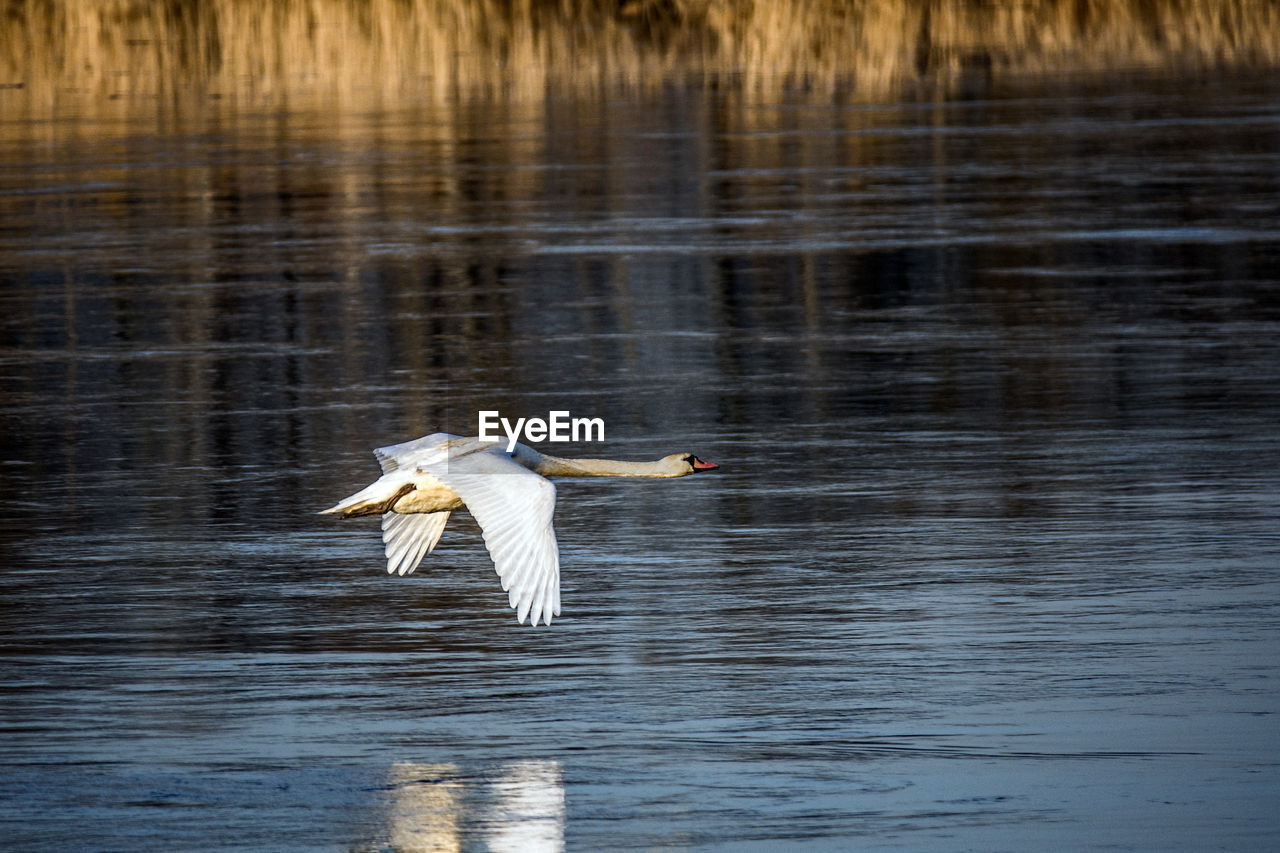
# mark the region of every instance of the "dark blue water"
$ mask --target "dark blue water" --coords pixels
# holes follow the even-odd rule
[[[676,87],[646,101],[553,99],[530,107],[483,103],[372,113],[251,112],[216,103],[168,116],[163,104],[4,123],[0,133],[0,727],[0,840],[19,850],[1272,849],[1280,842],[1280,428],[1280,111],[1274,78],[1029,83],[983,100],[857,105],[801,94],[781,103]],[[563,569],[563,614],[549,629],[517,626],[471,519],[458,512],[437,551],[409,578],[385,575],[376,522],[315,515],[377,476],[370,449],[436,431],[474,432],[479,409],[530,418],[558,409],[606,421],[605,442],[544,450],[639,460],[688,451],[723,465],[716,473],[672,481],[561,481],[556,522]]]

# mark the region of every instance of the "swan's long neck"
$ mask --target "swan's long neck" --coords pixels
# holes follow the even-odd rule
[[[595,476],[608,477],[644,477],[655,478],[674,476],[661,467],[661,461],[651,462],[636,462],[596,459],[565,459],[541,453],[531,469],[543,476],[589,477]]]

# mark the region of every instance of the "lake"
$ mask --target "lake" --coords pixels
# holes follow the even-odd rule
[[[938,96],[865,101],[797,87],[760,94],[693,81],[607,94],[552,89],[545,99],[462,98],[333,110],[313,103],[67,102],[57,115],[10,106],[0,131],[0,475],[7,510],[0,519],[0,838],[13,850],[779,850],[1273,849],[1280,841],[1280,186],[1280,89],[1273,73],[1024,77]],[[605,422],[603,442],[542,446],[555,454],[643,460],[690,451],[722,468],[676,481],[562,480],[557,486],[563,613],[549,628],[517,625],[473,521],[460,511],[415,575],[387,576],[376,521],[315,514],[377,477],[372,449],[440,430],[472,435],[481,409],[534,418],[558,409]]]

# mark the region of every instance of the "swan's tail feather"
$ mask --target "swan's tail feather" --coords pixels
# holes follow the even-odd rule
[[[346,498],[334,506],[320,512],[320,514],[336,514],[343,518],[380,514],[386,512],[403,496],[415,488],[412,483],[406,483],[391,491],[386,483],[380,480],[361,491]]]

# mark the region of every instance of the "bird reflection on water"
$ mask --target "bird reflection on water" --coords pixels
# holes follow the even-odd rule
[[[564,850],[565,796],[560,762],[548,760],[512,762],[501,766],[495,775],[478,778],[466,776],[456,764],[397,762],[389,770],[388,839],[391,849],[408,853],[458,851],[480,842],[484,849],[495,851],[529,851],[541,853]]]

